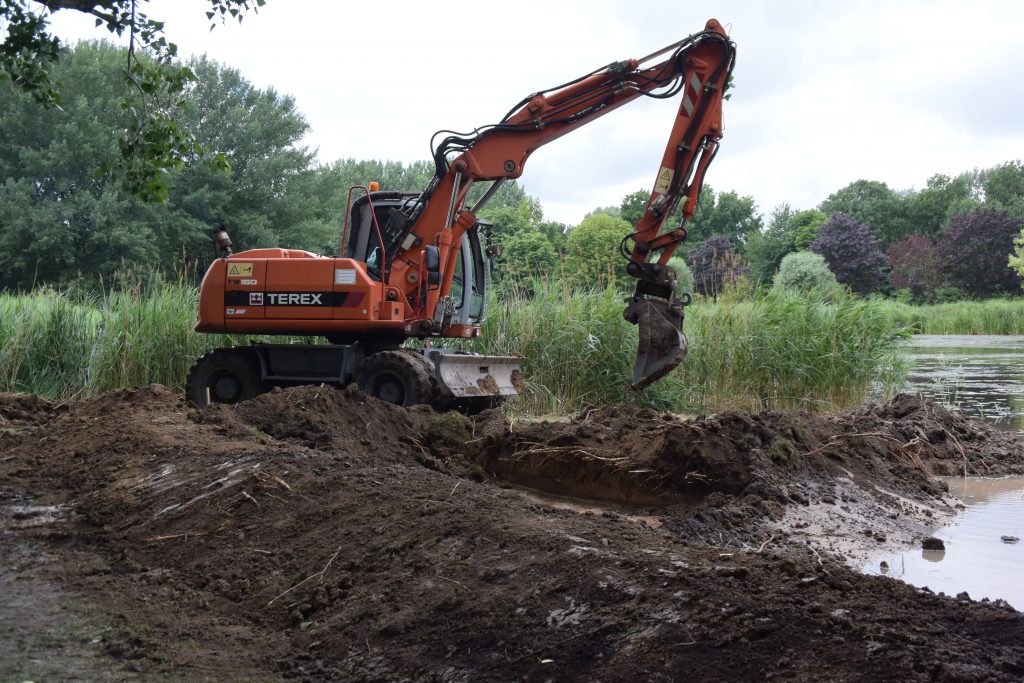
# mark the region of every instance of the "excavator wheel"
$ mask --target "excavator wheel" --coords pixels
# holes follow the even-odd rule
[[[397,350],[375,352],[365,362],[357,377],[357,385],[365,393],[386,402],[404,406],[419,404],[431,404],[435,394],[428,365],[421,355]]]
[[[219,349],[203,355],[193,366],[187,378],[185,390],[187,401],[202,409],[212,403],[233,404],[250,399],[261,393],[260,371],[253,353],[247,349]]]

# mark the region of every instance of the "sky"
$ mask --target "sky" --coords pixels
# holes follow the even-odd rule
[[[724,103],[724,139],[705,182],[714,188],[752,196],[763,215],[785,202],[795,209],[812,208],[841,187],[861,178],[882,181],[897,190],[921,189],[934,173],[951,175],[1024,157],[1024,3],[1017,0],[829,0],[716,0],[712,1],[520,0],[514,3],[446,0],[349,3],[336,0],[270,0],[257,13],[210,30],[205,0],[154,0],[147,5],[150,17],[166,21],[165,34],[183,56],[204,54],[235,69],[256,86],[293,97],[312,129],[304,141],[324,164],[343,158],[413,161],[428,159],[430,135],[441,129],[465,131],[497,121],[525,95],[563,83],[613,61],[642,56],[701,30],[711,16],[721,21],[738,47],[732,99]],[[618,205],[627,193],[652,188],[678,102],[640,99],[534,152],[519,183],[543,204],[546,219],[576,225],[594,207]],[[60,11],[51,18],[56,35],[71,42],[109,36],[78,12]]]

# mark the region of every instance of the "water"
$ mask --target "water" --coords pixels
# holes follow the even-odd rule
[[[936,531],[934,535],[945,542],[945,551],[924,550],[919,547],[889,554],[871,560],[863,569],[866,573],[887,575],[917,586],[926,586],[933,591],[954,595],[966,590],[972,599],[1003,599],[1020,611],[1024,610],[1024,516],[1024,477],[1010,477],[999,479],[977,478],[948,478],[949,490],[968,506],[953,523]],[[1023,540],[1007,542],[1013,537]],[[883,561],[887,563],[887,568],[880,567]]]
[[[972,417],[979,418],[999,428],[1016,433],[1024,441],[1024,336],[966,335],[919,335],[912,338],[908,348],[913,364],[909,378],[912,390],[939,401]]]
[[[974,599],[1002,599],[1024,612],[1024,525],[1024,476],[999,479],[971,478],[949,479],[950,491],[968,507],[949,525],[933,532],[947,544],[945,551],[926,551],[919,547],[874,558],[862,569],[867,573],[882,574],[953,596],[965,590]],[[912,390],[1004,430],[1015,433],[1024,442],[1024,336],[963,335],[917,335],[910,342],[908,348],[913,364],[909,378]],[[1021,538],[1017,543],[1004,543],[1002,536]],[[880,565],[884,560],[889,567],[883,571]]]

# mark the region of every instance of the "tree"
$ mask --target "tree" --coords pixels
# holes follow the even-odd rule
[[[615,218],[621,218],[621,211],[619,207],[613,206],[608,206],[606,207],[598,207],[589,212],[584,216],[584,220],[589,217],[597,215],[606,215]]]
[[[951,284],[976,297],[988,297],[1019,292],[1022,278],[1009,264],[1009,257],[1014,251],[1014,241],[1020,234],[1023,222],[1004,211],[979,208],[971,212],[955,216],[940,234],[937,244],[937,264]]]
[[[686,227],[690,238],[694,242],[706,240],[713,236],[722,236],[733,241],[736,250],[741,252],[748,237],[761,230],[763,224],[752,197],[739,195],[733,191],[728,191],[717,194],[709,187],[704,187],[698,209]]]
[[[633,280],[625,272],[626,260],[621,257],[619,248],[622,239],[633,231],[633,227],[623,219],[599,213],[588,216],[577,226],[568,232],[566,246],[565,271],[568,276],[585,285],[600,286],[613,281],[627,287]]]
[[[831,195],[820,204],[819,209],[829,215],[842,214],[868,226],[871,231],[882,240],[883,245],[889,245],[907,236],[911,231],[911,225],[907,219],[904,198],[892,190],[883,182],[865,180],[861,179],[854,182]],[[837,276],[841,282],[842,278],[837,272]]]
[[[714,236],[709,238],[699,247],[690,251],[688,258],[688,264],[692,272],[694,291],[700,294],[715,297],[724,291],[727,286],[736,284],[740,276],[744,275],[750,270],[741,263],[739,255],[735,252],[729,239],[723,236]]]
[[[811,251],[822,255],[838,281],[849,287],[852,291],[863,294],[879,291],[886,281],[886,264],[884,255],[880,249],[881,240],[873,233],[867,225],[843,214],[833,214],[826,223],[821,226],[818,237],[810,244]]]
[[[778,271],[774,279],[774,287],[778,289],[784,289],[804,294],[816,289],[834,289],[837,284],[836,278],[821,255],[813,252],[801,251],[787,254],[782,260]]]
[[[479,217],[492,223],[493,227],[493,236],[495,243],[504,244],[515,235],[521,232],[529,232],[535,230],[534,226],[523,216],[517,208],[500,206],[484,208]]]
[[[821,212],[814,210],[794,212],[787,203],[773,209],[766,229],[748,234],[744,255],[751,269],[751,275],[756,282],[770,282],[779,268],[782,260],[786,255],[799,250],[806,250],[811,241],[816,238],[819,227],[828,217]]]
[[[950,219],[954,209],[963,207],[965,203],[976,204],[972,196],[972,184],[966,173],[953,178],[937,173],[928,179],[924,190],[909,194],[906,199],[907,218],[913,234],[935,236]]]
[[[516,233],[503,243],[503,251],[501,260],[503,276],[517,282],[533,276],[547,277],[555,273],[558,265],[558,255],[550,241],[538,231],[525,230]]]
[[[620,206],[620,217],[630,223],[631,225],[636,226],[645,213],[647,205],[650,199],[650,192],[646,190],[639,190],[624,197]]]
[[[984,194],[985,205],[989,208],[1007,210],[1024,203],[1024,165],[1018,160],[1003,164],[981,172],[979,178]]]
[[[942,276],[936,265],[936,248],[934,243],[929,237],[922,235],[913,235],[891,246],[886,253],[886,259],[890,268],[890,283],[893,288],[907,290],[916,301],[926,301],[931,299],[935,290],[943,285]]]
[[[104,43],[80,43],[54,66],[53,77],[64,83],[65,107],[43,110],[22,92],[0,100],[0,171],[4,180],[0,190],[0,248],[6,256],[0,262],[0,287],[24,288],[36,283],[62,283],[82,275],[95,282],[128,265],[170,271],[211,255],[209,231],[213,224],[226,225],[238,247],[273,246],[288,238],[288,246],[319,249],[331,231],[336,235],[337,206],[322,211],[307,149],[297,146],[308,127],[289,98],[255,88],[236,71],[202,59],[190,63],[200,79],[182,93],[190,104],[190,114],[211,124],[197,127],[203,144],[217,143],[235,163],[232,175],[218,174],[203,166],[192,166],[167,173],[168,201],[161,205],[144,204],[107,176],[96,176],[96,167],[117,148],[116,105],[129,86],[118,76],[126,51]]]
[[[1016,271],[1024,283],[1024,228],[1022,228],[1020,235],[1014,240],[1015,248],[1014,252],[1009,258],[1009,266]]]
[[[820,228],[828,219],[828,215],[821,211],[811,209],[797,212],[793,217],[790,223],[790,226],[794,234],[794,245],[796,249],[802,250],[806,250],[813,241],[817,238]]]
[[[668,261],[667,265],[673,269],[676,275],[677,287],[677,292],[691,292],[693,288],[693,275],[691,270],[685,259],[679,256],[673,255]]]
[[[148,17],[141,9],[149,0],[0,0],[0,28],[6,29],[6,38],[0,46],[0,67],[12,84],[46,109],[58,108],[63,99],[52,73],[66,47],[49,30],[48,20],[51,12],[63,10],[83,12],[96,18],[96,24],[119,36],[129,35],[129,43],[123,72],[133,92],[121,101],[126,117],[121,122],[120,154],[107,160],[108,165],[119,173],[131,190],[144,199],[162,201],[168,196],[164,177],[168,171],[181,168],[187,158],[205,155],[212,168],[227,170],[223,158],[217,155],[207,155],[208,150],[199,143],[196,131],[180,126],[179,120],[182,110],[178,98],[188,84],[195,81],[195,73],[176,61],[177,47],[163,36],[163,22]],[[241,21],[245,13],[264,5],[266,0],[208,0],[210,7],[206,14],[208,19],[231,17]]]

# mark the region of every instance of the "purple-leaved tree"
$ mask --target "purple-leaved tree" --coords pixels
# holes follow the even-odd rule
[[[943,285],[942,275],[936,264],[937,250],[932,238],[922,235],[912,235],[892,245],[886,252],[886,259],[891,269],[889,277],[892,288],[908,290],[915,300],[922,301],[930,299],[935,289]]]
[[[1020,293],[1021,277],[1008,264],[1009,256],[1014,252],[1014,239],[1021,234],[1022,221],[1013,217],[1005,211],[978,208],[970,212],[953,216],[940,234],[937,243],[937,262],[949,283],[976,297],[988,297]]]
[[[810,245],[810,250],[823,256],[831,271],[835,274],[837,281],[847,286],[856,293],[867,294],[878,291],[885,285],[887,264],[880,247],[881,241],[870,229],[867,225],[842,214],[833,214],[819,229],[818,236]]]
[[[749,272],[749,268],[743,265],[738,254],[736,254],[729,239],[722,236],[711,236],[699,246],[689,252],[687,260],[693,275],[693,288],[696,293],[714,297],[723,292],[724,287],[735,283],[739,277]]]

